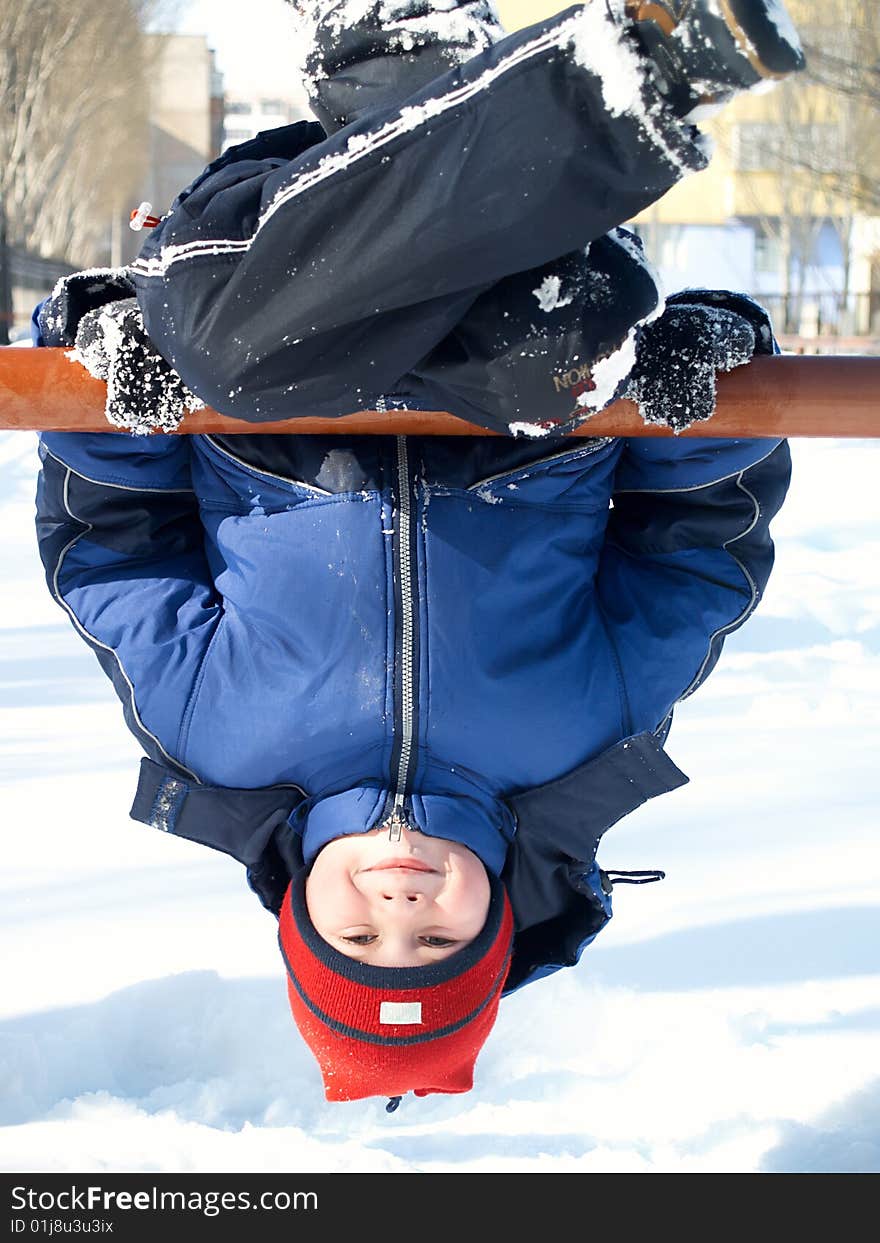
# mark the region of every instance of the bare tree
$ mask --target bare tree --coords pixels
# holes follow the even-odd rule
[[[880,17],[875,6],[849,0],[825,0],[802,31],[812,80],[836,95],[844,95],[867,104],[880,105]]]
[[[86,266],[102,251],[112,215],[132,191],[144,162],[147,142],[147,46],[143,27],[154,5],[147,0],[0,0],[0,292],[10,285],[3,238],[8,246],[22,247]],[[0,306],[0,343],[5,342],[10,306]]]
[[[849,301],[851,237],[856,216],[880,214],[880,129],[876,117],[880,98],[880,11],[853,0],[823,0],[822,6],[803,6],[809,20],[799,25],[808,59],[808,72],[778,86],[754,120],[737,123],[731,119],[718,126],[718,141],[728,149],[763,235],[775,242],[780,254],[779,273],[786,331],[798,331],[806,276],[823,223],[831,220],[840,241],[843,279],[837,294],[841,316]]]
[[[824,0],[813,20],[806,28],[804,38],[808,59],[810,80],[823,95],[834,130],[834,142],[826,150],[801,153],[801,167],[820,178],[832,194],[868,214],[880,214],[880,127],[877,120],[880,103],[880,13],[875,5],[865,5],[854,0]]]

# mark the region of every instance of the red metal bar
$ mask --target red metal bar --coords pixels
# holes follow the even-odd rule
[[[880,438],[880,357],[838,356],[763,357],[718,378],[718,407],[712,419],[682,434],[713,437],[789,437]],[[91,431],[111,431],[103,415],[105,387],[61,349],[33,349],[0,347],[0,429]],[[301,418],[254,425],[206,410],[187,417],[179,430],[182,434],[221,433],[484,435],[491,434],[445,412],[356,412],[334,419]],[[573,436],[651,436],[671,434],[665,429],[644,424],[632,402],[618,401],[582,425]]]

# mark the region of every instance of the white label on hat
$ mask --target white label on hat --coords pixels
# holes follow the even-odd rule
[[[422,1007],[421,1002],[396,1002],[382,1001],[380,1005],[379,1021],[383,1024],[422,1024]]]

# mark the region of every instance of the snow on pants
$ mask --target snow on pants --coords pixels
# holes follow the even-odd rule
[[[696,130],[666,111],[636,50],[601,3],[574,8],[513,34],[432,81],[401,104],[373,111],[328,137],[319,126],[306,123],[271,132],[218,160],[181,196],[132,267],[150,336],[192,389],[217,410],[254,423],[299,416],[331,417],[375,406],[390,395],[422,409],[446,408],[485,427],[505,430],[522,417],[522,384],[506,392],[491,364],[511,348],[512,337],[499,334],[506,318],[528,334],[528,319],[565,312],[568,321],[550,325],[564,345],[552,366],[600,361],[632,339],[633,326],[653,312],[659,297],[635,246],[609,233],[707,162]],[[559,264],[582,275],[578,296],[553,298],[553,276]],[[585,303],[583,291],[610,285],[611,292]]]

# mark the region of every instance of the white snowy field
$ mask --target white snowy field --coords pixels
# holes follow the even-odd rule
[[[44,588],[32,534],[35,438],[28,433],[0,435],[0,820],[3,832],[0,922],[0,1169],[7,1171],[295,1171],[863,1172],[880,1170],[880,850],[878,846],[880,707],[880,442],[796,442],[794,486],[776,527],[778,566],[759,615],[732,640],[708,684],[679,711],[667,749],[693,781],[621,823],[607,836],[599,859],[608,868],[663,867],[663,884],[615,889],[615,919],[576,969],[529,987],[504,1002],[496,1029],[480,1059],[475,1092],[458,1098],[407,1099],[393,1116],[377,1101],[330,1106],[323,1099],[318,1076],[291,1023],[273,919],[260,908],[233,861],[129,821],[138,756],[108,683]]]

